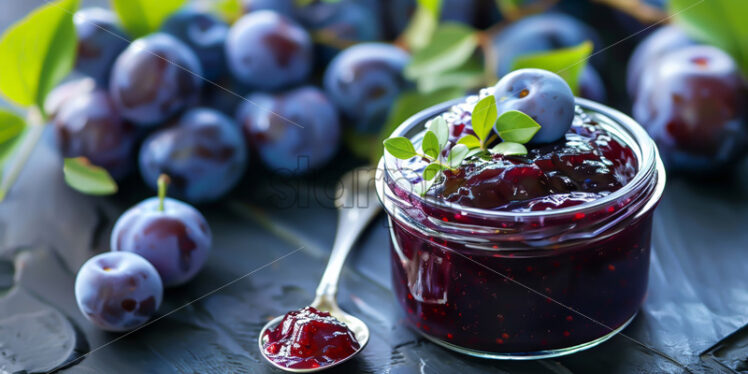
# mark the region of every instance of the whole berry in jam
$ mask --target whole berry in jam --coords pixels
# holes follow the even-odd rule
[[[268,90],[278,89],[302,82],[309,76],[313,62],[313,48],[311,38],[305,30],[287,17],[269,10],[250,12],[237,21],[231,28],[225,46],[229,69],[233,77],[243,83],[257,89]]]
[[[327,68],[324,77],[324,87],[329,97],[335,104],[354,124],[356,131],[362,133],[378,133],[391,107],[398,96],[408,85],[402,74],[404,68],[410,60],[409,55],[404,51],[394,46],[382,43],[362,43],[346,49],[336,56]]]
[[[575,99],[569,86],[561,77],[548,71],[539,69],[519,69],[505,76],[496,84],[494,93],[499,114],[511,110],[518,110],[528,115],[541,125],[541,129],[536,133],[531,142],[536,143],[550,143],[561,139],[570,127],[574,116]]]
[[[301,173],[324,166],[336,153],[341,136],[341,130],[337,110],[321,90],[312,86],[306,86],[280,94],[257,93],[249,96],[248,101],[243,103],[238,111],[237,117],[252,148],[257,150],[262,161],[268,167],[279,172]]]
[[[224,46],[228,33],[229,25],[214,15],[209,13],[188,8],[176,13],[166,20],[161,29],[165,33],[171,34],[190,47],[196,54],[200,61],[204,77],[208,79],[213,80],[221,76],[225,70],[226,64]]]
[[[353,333],[341,322],[326,312],[322,312],[312,307],[307,307],[303,309],[287,313],[275,329],[266,329],[264,337],[268,338],[263,347],[263,352],[267,358],[277,364],[288,368],[303,369],[322,367],[344,360],[354,354],[361,347]]]
[[[75,70],[93,78],[105,88],[109,80],[110,71],[114,62],[119,55],[127,46],[129,42],[129,38],[120,26],[116,15],[111,11],[101,8],[87,8],[76,12],[73,18],[78,42],[75,66]]]
[[[125,331],[133,329],[146,323],[156,311],[162,302],[163,290],[162,282],[154,266],[142,257],[132,253],[118,252],[108,252],[96,256],[88,260],[79,270],[75,282],[75,295],[79,309],[85,317],[99,328],[109,331]]]
[[[183,202],[165,197],[168,178],[162,175],[159,179],[159,197],[145,200],[126,211],[117,221],[111,235],[111,250],[116,253],[129,252],[142,256],[154,266],[166,287],[181,285],[193,278],[203,266],[210,252],[212,237],[210,229],[206,220],[198,210]]]
[[[92,164],[105,168],[116,179],[122,179],[132,170],[133,162],[133,151],[137,135],[135,127],[121,117],[107,91],[100,89],[96,89],[92,91],[81,93],[65,102],[54,118],[54,131],[57,145],[63,157],[86,157]]]
[[[727,165],[745,153],[747,130],[743,106],[746,101],[746,95],[736,63],[729,55],[717,48],[709,46],[692,46],[682,48],[663,57],[656,66],[646,70],[633,109],[634,116],[647,130],[658,145],[666,165],[672,169],[687,171],[713,171]]]
[[[172,181],[169,192],[179,198],[195,203],[209,202],[218,199],[226,194],[238,183],[246,167],[248,155],[247,148],[238,125],[230,118],[215,110],[206,108],[197,108],[188,111],[178,118],[173,125],[153,133],[142,144],[139,155],[139,163],[141,174],[146,184],[156,189],[156,182],[160,174],[168,174]]]
[[[628,63],[626,82],[629,95],[633,98],[637,93],[644,70],[658,66],[661,58],[669,53],[695,44],[695,42],[676,26],[667,25],[659,28],[641,41],[632,54]]]
[[[109,90],[114,101],[123,116],[138,125],[151,126],[160,123],[196,101],[202,86],[202,71],[199,60],[193,51],[183,43],[169,34],[155,33],[135,41],[118,57],[112,70]]]

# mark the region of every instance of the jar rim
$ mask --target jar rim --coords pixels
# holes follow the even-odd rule
[[[576,97],[575,104],[582,109],[605,117],[611,121],[612,125],[625,132],[635,144],[630,144],[627,140],[627,145],[633,149],[638,163],[638,169],[634,177],[623,187],[601,198],[574,206],[557,209],[540,211],[518,212],[484,209],[466,206],[427,196],[422,196],[410,190],[408,194],[410,199],[414,199],[423,204],[470,215],[488,218],[520,220],[526,218],[553,217],[598,209],[616,201],[635,191],[642,185],[647,185],[653,177],[657,178],[657,185],[649,202],[641,211],[646,212],[657,203],[663,191],[666,177],[656,144],[641,125],[624,113],[599,103],[590,100]],[[466,96],[435,105],[419,112],[407,119],[392,132],[391,137],[405,136],[410,130],[417,126],[422,126],[430,119],[449,110],[453,106],[463,102],[470,96]],[[384,172],[388,175],[399,168],[391,166],[397,162],[396,158],[385,152],[379,163],[377,174]],[[382,190],[387,183],[376,183],[380,200],[384,197]],[[377,176],[377,180],[384,179],[383,174]]]

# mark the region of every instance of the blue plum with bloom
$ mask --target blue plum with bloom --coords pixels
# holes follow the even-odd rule
[[[341,130],[337,110],[321,90],[312,86],[306,86],[279,94],[257,93],[249,96],[249,100],[241,105],[237,114],[238,122],[242,125],[250,145],[257,150],[262,161],[269,168],[277,171],[301,173],[324,166],[336,153],[341,136]]]
[[[226,63],[224,46],[228,33],[229,25],[214,15],[203,11],[187,8],[176,13],[167,19],[160,29],[164,32],[173,35],[192,49],[196,54],[201,64],[203,75],[208,79],[213,80],[221,76],[226,69]]]
[[[354,124],[356,131],[362,133],[378,133],[385,121],[389,110],[400,93],[408,87],[408,83],[403,76],[403,70],[410,60],[408,53],[392,45],[381,43],[362,43],[344,50],[336,56],[327,68],[324,77],[324,87],[328,96],[335,104]]]
[[[263,10],[249,13],[238,20],[230,29],[225,47],[229,69],[233,77],[242,83],[256,89],[269,90],[279,89],[303,82],[309,76],[313,63],[313,48],[312,41],[306,30],[287,17],[272,11]]]
[[[75,70],[93,78],[100,84],[105,87],[109,81],[112,65],[121,52],[128,46],[129,38],[120,26],[116,15],[107,9],[99,8],[86,8],[76,12],[73,18],[78,42],[75,66]]]
[[[523,112],[535,120],[541,127],[530,143],[550,143],[562,139],[571,126],[575,113],[575,100],[569,85],[559,76],[543,69],[520,69],[505,75],[496,85],[494,94],[499,115],[510,110],[515,110]]]
[[[746,153],[748,136],[745,105],[748,99],[736,62],[726,53],[714,46],[687,46],[672,52],[659,59],[656,64],[645,69],[634,101],[633,114],[635,119],[642,124],[657,143],[663,159],[668,169],[695,173],[717,172],[732,164]]]
[[[170,193],[176,197],[195,203],[200,203],[214,201],[224,196],[239,182],[247,164],[248,152],[239,126],[230,118],[215,110],[207,108],[196,108],[186,112],[176,120],[173,125],[155,132],[148,137],[141,146],[139,157],[140,172],[146,184],[156,190],[158,177],[163,173],[171,177]]]
[[[117,332],[131,330],[146,323],[158,309],[162,301],[163,293],[163,285],[158,273],[152,264],[142,257],[133,253],[121,252],[108,252],[96,256],[85,262],[79,270],[75,282],[75,296],[79,309],[86,318],[98,327],[104,330]]]
[[[197,100],[203,83],[200,63],[194,52],[185,44],[169,34],[161,33],[154,33],[132,43],[117,59],[113,68],[109,88],[112,98],[123,116],[138,125],[151,126],[158,124],[172,116]]]
[[[631,97],[636,96],[644,70],[656,66],[661,58],[671,52],[676,51],[685,47],[697,44],[679,28],[672,25],[667,25],[659,28],[641,41],[632,54],[628,62],[626,82],[628,92]]]
[[[160,198],[155,197],[143,201],[126,211],[117,221],[111,235],[111,251],[118,252],[132,253],[142,256],[154,266],[166,287],[181,285],[192,279],[201,269],[207,260],[212,244],[212,234],[207,222],[201,213],[191,206],[178,200],[164,197],[162,207]]]
[[[56,142],[62,157],[86,157],[92,164],[105,168],[116,179],[122,179],[132,170],[133,162],[133,152],[137,136],[136,128],[121,117],[107,91],[100,89],[96,89],[88,92],[80,93],[63,104],[53,120]]]

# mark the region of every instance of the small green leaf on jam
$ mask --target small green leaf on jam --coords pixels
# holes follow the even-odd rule
[[[472,112],[472,124],[473,130],[482,144],[486,141],[497,119],[497,109],[495,99],[493,95],[489,95],[478,102]]]
[[[428,129],[434,132],[438,140],[439,149],[444,148],[449,139],[449,127],[445,119],[441,116],[440,116],[433,119],[429,124]]]
[[[481,143],[479,139],[473,135],[469,134],[462,137],[458,140],[457,144],[463,144],[469,148],[470,149],[479,148],[481,147]]]
[[[425,134],[422,143],[422,147],[424,154],[432,158],[433,159],[438,159],[440,152],[439,142],[434,132],[429,130]]]
[[[411,158],[417,155],[414,147],[410,140],[404,137],[396,137],[392,138],[388,138],[383,142],[384,146],[388,153],[397,158],[406,160]]]
[[[523,144],[511,142],[502,142],[493,147],[489,151],[493,154],[501,154],[509,156],[512,155],[525,155],[529,152]]]
[[[450,151],[448,155],[447,162],[450,168],[455,168],[459,167],[463,160],[466,158],[469,151],[468,147],[463,144],[456,144]]]
[[[429,181],[434,179],[438,174],[440,172],[444,169],[442,165],[435,163],[430,163],[423,171],[423,179]]]
[[[510,110],[501,115],[496,122],[496,129],[499,135],[504,142],[511,142],[524,144],[530,141],[535,134],[539,131],[541,127],[536,121],[526,114],[520,111],[514,110]]]

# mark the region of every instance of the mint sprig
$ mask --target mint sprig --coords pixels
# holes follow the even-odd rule
[[[541,127],[536,121],[524,113],[514,110],[510,110],[499,115],[494,96],[490,95],[478,101],[472,113],[472,126],[474,134],[466,134],[459,139],[444,156],[445,151],[449,146],[449,127],[445,119],[441,116],[435,118],[426,125],[427,130],[423,137],[419,153],[411,140],[405,137],[395,137],[386,139],[383,143],[386,151],[394,157],[405,160],[415,157],[419,157],[428,162],[422,173],[422,183],[417,185],[419,195],[424,195],[438,179],[437,177],[445,171],[458,169],[467,158],[483,154],[524,155],[529,152],[523,144],[529,142]],[[489,148],[499,137],[502,141]]]

